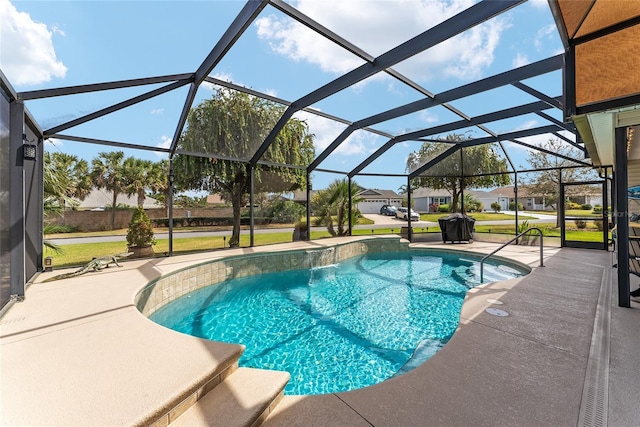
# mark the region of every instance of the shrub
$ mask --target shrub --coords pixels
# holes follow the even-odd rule
[[[603,207],[599,205],[595,205],[593,208],[593,213],[602,213],[603,211]]]
[[[290,200],[279,200],[272,203],[264,209],[263,216],[271,220],[270,222],[277,223],[293,223],[297,221],[302,217],[306,215],[306,207],[300,204]]]
[[[592,205],[588,204],[582,204],[580,208],[583,210],[590,210],[592,209]]]
[[[583,220],[575,219],[574,222],[577,228],[580,229],[585,229],[587,226],[587,221]]]
[[[492,210],[496,213],[497,213],[501,211],[501,207],[500,203],[496,202],[492,202],[490,206]]]
[[[565,203],[565,209],[574,210],[580,210],[582,205],[579,204],[568,200]]]
[[[464,202],[465,210],[468,212],[480,212],[482,211],[484,207],[480,200],[470,194],[465,194],[464,197]]]
[[[54,234],[67,233],[71,233],[79,231],[78,227],[76,226],[64,225],[47,225],[45,228],[45,233],[43,234]]]
[[[522,245],[527,245],[535,243],[537,240],[537,234],[531,234],[536,232],[531,232],[526,234],[521,237],[518,243]],[[518,224],[516,232],[518,234],[523,233],[531,227],[529,222],[526,220]]]
[[[604,227],[604,222],[601,220],[596,220],[594,222],[598,230],[599,231],[603,231]]]
[[[156,243],[154,237],[153,227],[152,226],[148,216],[142,208],[138,207],[134,212],[129,226],[126,239],[129,247],[148,247]]]
[[[509,202],[509,209],[510,211],[514,211],[516,207],[515,202]],[[524,210],[522,203],[518,203],[518,211],[520,211]]]
[[[450,211],[450,205],[448,204],[440,204],[438,207],[438,212],[441,212],[446,213]]]

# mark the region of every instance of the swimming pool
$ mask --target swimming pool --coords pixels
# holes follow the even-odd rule
[[[149,317],[156,322],[177,331],[212,340],[244,344],[247,348],[238,363],[243,366],[287,371],[292,375],[284,394],[308,395],[345,391],[372,385],[415,368],[443,347],[456,330],[464,297],[468,289],[478,285],[479,258],[442,252],[412,250],[403,252],[373,253],[357,256],[330,265],[319,261],[320,268],[279,271],[227,280],[189,293],[165,305]],[[491,260],[485,267],[485,282],[517,277],[525,273]],[[324,256],[327,252],[318,251],[314,256]]]

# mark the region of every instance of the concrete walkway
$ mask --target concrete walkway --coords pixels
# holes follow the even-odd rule
[[[603,251],[549,248],[545,252],[545,268],[537,268],[527,277],[481,286],[467,293],[458,330],[442,351],[415,370],[372,387],[343,393],[315,396],[286,396],[267,419],[266,426],[344,426],[348,425],[403,426],[435,425],[452,426],[565,426],[588,425],[637,426],[636,402],[640,394],[639,341],[640,311],[637,303],[630,309],[616,308],[615,275],[611,274],[611,254]],[[191,264],[228,255],[282,250],[341,241],[329,239],[318,242],[304,242],[124,263],[122,268],[114,268],[62,281],[31,284],[25,301],[12,306],[0,321],[0,424],[10,426],[105,426],[146,425],[174,402],[243,350],[241,346],[217,343],[175,333],[144,318],[132,304],[136,291],[159,276]],[[535,266],[538,261],[538,247],[510,246],[501,254]],[[478,242],[445,247],[487,253],[497,245]],[[596,408],[604,424],[584,424],[586,407]],[[506,317],[491,316],[486,308],[500,308],[510,315]],[[585,383],[595,391],[596,401],[583,394]],[[601,352],[602,334],[603,330],[608,352]],[[605,372],[608,376],[594,378],[589,372]],[[600,322],[603,306],[607,323]],[[42,274],[38,282],[53,274]]]

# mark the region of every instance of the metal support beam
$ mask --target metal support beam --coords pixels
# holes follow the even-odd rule
[[[179,74],[146,78],[133,79],[120,81],[65,87],[32,91],[20,92],[18,95],[23,101],[46,98],[96,92],[101,91],[133,87],[152,84],[156,84],[186,80],[192,81],[194,75],[191,73]]]
[[[567,49],[564,58],[563,76],[562,77],[564,99],[563,104],[564,108],[563,111],[564,121],[572,121],[572,117],[577,113],[576,98],[575,71],[575,47],[572,43],[569,49]]]
[[[561,235],[561,247],[565,247],[566,235],[565,207],[565,194],[562,176],[562,170],[558,170],[559,199],[557,202],[557,218],[559,218]]]
[[[546,103],[551,107],[557,108],[561,110],[563,109],[563,105],[561,100],[557,98],[553,98],[545,94],[522,83],[523,82],[517,81],[519,82],[513,82],[512,85],[517,88],[537,98]]]
[[[255,180],[255,168],[251,165],[249,165],[249,170],[250,186],[249,184],[250,192],[250,201],[249,199],[250,207],[250,248],[255,246],[254,236],[255,226],[255,213],[254,202]]]
[[[508,139],[509,141],[528,148],[542,152],[549,155],[555,156],[562,159],[574,162],[582,166],[587,167],[593,167],[593,165],[589,163],[563,155],[559,153],[553,152],[540,147],[525,143],[514,138]]]
[[[249,163],[255,164],[259,160],[294,113],[380,72],[390,67],[451,38],[504,12],[523,2],[525,0],[504,0],[500,2],[486,0],[472,6],[458,14],[433,27],[419,35],[375,58],[373,62],[368,62],[359,67],[295,101],[290,105],[253,156]]]
[[[518,211],[519,213],[518,206],[518,184],[517,171],[514,171],[514,191],[515,213],[515,233],[517,236],[518,232]]]
[[[340,135],[313,160],[308,167],[308,171],[312,171],[318,167],[322,161],[324,161],[345,139],[351,135],[356,128],[352,123],[345,129],[340,133]]]
[[[24,161],[23,157],[24,143],[23,136],[25,131],[24,124],[25,107],[23,101],[15,100],[9,103],[9,148],[8,152],[10,168],[9,177],[9,229],[10,289],[10,294],[20,299],[24,297],[26,280],[25,265],[25,186]]]
[[[268,3],[268,0],[247,0],[245,5],[206,58],[199,67],[195,73],[195,82],[198,87],[213,69],[230,49],[260,13]]]
[[[182,80],[137,96],[103,109],[57,126],[44,131],[44,136],[47,137],[52,134],[71,128],[106,115],[128,107],[181,87],[189,83],[189,80]]]
[[[412,241],[413,234],[412,230],[411,205],[412,200],[411,195],[412,191],[411,186],[411,178],[407,177],[407,204],[408,214],[407,216],[408,220],[407,237],[410,243]]]
[[[173,209],[174,187],[174,182],[175,178],[173,168],[173,163],[171,159],[169,159],[169,178],[168,176],[169,187],[167,197],[168,195],[168,209],[169,231],[169,250],[168,255],[171,256],[173,255]]]
[[[452,101],[501,87],[515,82],[551,72],[560,69],[563,64],[563,55],[559,55],[530,64],[465,85],[441,93],[431,97],[416,101],[360,120],[354,123],[339,136],[340,142],[331,144],[318,156],[323,160],[333,151],[354,131],[379,123],[423,110]],[[319,162],[313,162],[315,168]]]
[[[306,226],[307,229],[306,238],[303,240],[310,241],[311,227],[310,219],[311,215],[311,202],[310,204],[312,186],[311,181],[310,174],[311,173],[307,172],[306,177]]]
[[[194,83],[191,83],[188,93],[186,97],[185,102],[173,136],[170,148],[170,159],[174,156],[177,148],[177,144],[183,129],[186,123],[191,106],[195,98],[197,91],[198,86]]]
[[[404,134],[396,136],[396,141],[399,142],[416,139],[427,136],[443,134],[468,127],[516,117],[519,116],[532,113],[537,113],[550,107],[546,103],[540,101],[531,103],[486,114],[471,118],[468,120],[462,120]]]
[[[460,182],[460,212],[461,214],[465,214],[464,196],[464,158],[463,153],[464,155],[464,151],[462,148],[460,151],[460,178],[459,176]]]
[[[352,185],[352,181],[351,177],[348,177],[348,230],[348,235],[352,237],[352,226],[353,228],[352,219],[352,190],[351,192]]]
[[[449,148],[448,149],[408,175],[408,179],[412,179],[419,176],[423,172],[446,158],[462,148],[462,144],[456,144]]]
[[[615,184],[617,228],[617,248],[618,256],[617,262],[618,306],[630,308],[630,291],[629,258],[628,187],[627,142],[627,127],[615,128]]]
[[[352,170],[347,176],[352,177],[356,175],[360,172],[366,167],[395,145],[395,139],[391,139],[377,150],[371,155]]]

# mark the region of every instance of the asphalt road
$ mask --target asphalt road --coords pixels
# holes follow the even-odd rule
[[[126,235],[115,235],[113,236],[79,237],[46,239],[57,245],[63,245],[87,243],[114,242],[126,241]],[[384,216],[377,214],[368,214],[363,216],[376,222],[375,224],[363,225],[356,225],[353,229],[367,229],[390,228],[406,226],[407,221],[388,216]],[[231,230],[215,231],[181,231],[174,231],[173,239],[200,237],[230,236]],[[293,228],[290,227],[286,228],[281,228],[255,229],[255,234],[281,233],[284,232],[293,232]],[[412,221],[413,228],[425,228],[439,225],[435,222],[421,221]],[[485,225],[500,225],[513,223],[513,220],[497,220],[495,221],[482,221],[477,223]],[[534,220],[527,220],[531,224],[550,222],[551,219],[555,220],[555,216],[548,216],[548,218],[542,218]],[[168,239],[168,233],[155,233],[155,239]],[[326,227],[312,227],[312,231],[321,231],[326,230]],[[241,234],[249,234],[249,230],[241,230]]]

